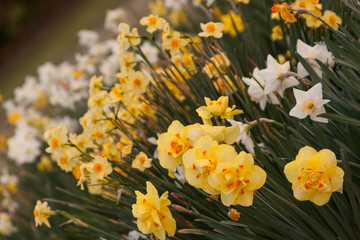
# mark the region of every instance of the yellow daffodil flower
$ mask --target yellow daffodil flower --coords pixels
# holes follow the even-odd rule
[[[132,163],[132,168],[135,168],[141,170],[139,171],[143,171],[147,168],[150,168],[151,166],[152,159],[147,157],[147,156],[144,152],[140,152],[135,158]]]
[[[149,234],[153,233],[155,236],[161,240],[165,240],[166,236],[166,232],[170,236],[174,236],[176,229],[176,223],[168,207],[172,203],[168,199],[168,192],[163,193],[161,197],[159,198],[157,189],[153,185],[151,182],[146,182],[147,190],[147,194],[145,195],[138,191],[135,191],[137,202],[132,205],[132,212],[134,217],[137,218],[137,225],[139,230],[144,234]]]
[[[331,27],[336,30],[338,30],[340,24],[341,25],[342,23],[342,19],[333,12],[329,10],[326,10],[321,18]]]
[[[46,201],[42,203],[40,200],[38,200],[34,209],[33,212],[35,220],[35,224],[36,226],[40,226],[43,224],[50,228],[51,227],[49,222],[48,219],[50,216],[55,214],[48,205],[48,201],[47,203]]]
[[[332,192],[337,191],[342,188],[343,182],[344,172],[341,168],[336,166],[337,162],[335,154],[331,151],[327,149],[324,149],[318,152],[314,149],[308,146],[301,148],[295,160],[287,164],[284,169],[285,176],[292,185],[293,192],[296,199],[302,201],[309,200],[319,206],[326,204],[330,199]]]
[[[204,98],[207,106],[202,106],[200,107],[196,110],[199,116],[203,119],[204,123],[205,124],[212,125],[212,123],[210,119],[214,116],[219,116],[222,118],[234,119],[233,115],[237,115],[243,113],[243,111],[241,110],[235,110],[233,109],[237,106],[233,105],[230,109],[230,107],[228,107],[228,97],[226,96],[221,96],[219,99],[215,100],[210,100],[210,99],[206,97]]]
[[[275,13],[279,12],[281,16],[285,21],[285,23],[292,23],[297,21],[297,20],[292,12],[291,14],[291,7],[286,3],[282,3],[281,5],[277,4],[274,3],[273,7],[271,9],[273,13]]]
[[[181,164],[182,154],[192,147],[192,143],[187,136],[187,131],[188,127],[184,127],[179,121],[175,120],[169,127],[167,132],[160,135],[157,142],[158,146],[159,157],[160,165],[164,168],[171,170],[174,169]]]
[[[216,38],[220,38],[224,35],[223,34],[222,32],[224,28],[224,24],[219,22],[213,23],[215,22],[210,22],[205,24],[201,23],[200,24],[201,28],[203,32],[200,32],[198,35],[201,37],[207,37],[212,36]]]
[[[254,164],[254,160],[252,155],[243,151],[237,155],[234,149],[230,151],[234,152],[218,164],[216,168],[208,178],[208,184],[221,193],[221,200],[224,205],[227,206],[239,204],[243,206],[250,206],[253,202],[253,192],[261,187],[265,184],[266,174],[264,170]]]
[[[144,17],[140,20],[140,24],[147,27],[146,31],[150,32],[151,33],[155,32],[158,29],[163,29],[164,26],[166,22],[166,20],[162,18],[157,15],[154,15],[150,14],[149,16],[145,17]]]

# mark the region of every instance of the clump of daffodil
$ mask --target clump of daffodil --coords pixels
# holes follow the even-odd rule
[[[266,176],[266,172],[262,169],[254,164],[254,160],[252,155],[243,151],[237,154],[232,146],[231,146],[232,150],[225,152],[217,153],[226,156],[228,156],[218,163],[215,170],[209,175],[208,180],[209,185],[221,193],[221,200],[224,205],[227,206],[239,204],[243,206],[250,206],[253,202],[254,191],[260,188],[265,184]]]
[[[207,37],[211,36],[216,38],[220,38],[224,35],[223,34],[222,32],[224,28],[224,24],[219,22],[210,22],[205,24],[201,23],[200,25],[203,32],[200,32],[199,35],[201,37]]]
[[[200,107],[196,110],[198,114],[202,119],[205,125],[206,124],[212,125],[212,123],[210,119],[214,116],[218,116],[222,118],[233,119],[234,119],[234,115],[237,115],[243,113],[243,111],[235,108],[237,106],[233,105],[230,109],[230,107],[228,107],[228,96],[222,96],[216,100],[210,100],[209,98],[205,97],[206,106],[202,106]]]
[[[132,205],[132,212],[134,217],[137,218],[137,225],[139,230],[144,234],[149,234],[153,233],[155,236],[161,240],[165,240],[167,232],[167,236],[174,236],[176,229],[176,223],[168,207],[172,203],[168,199],[168,192],[163,193],[161,197],[159,198],[157,189],[153,185],[150,181],[146,182],[147,190],[147,194],[145,195],[138,191],[135,191],[137,202]]]
[[[291,8],[287,3],[277,4],[274,3],[273,7],[271,9],[273,14],[274,13],[280,13],[280,16],[284,19],[285,23],[292,23],[297,21],[297,20],[294,15],[291,11]]]
[[[147,168],[150,168],[151,166],[152,159],[147,157],[147,156],[144,152],[140,152],[135,158],[132,163],[132,167],[141,170],[139,171],[143,171]]]
[[[340,190],[343,184],[344,171],[339,167],[337,167],[337,162],[335,154],[331,151],[327,149],[324,149],[318,152],[314,149],[308,146],[301,148],[295,160],[287,164],[284,169],[285,176],[292,185],[292,189],[295,197],[297,200],[304,201],[309,200],[319,206],[326,204],[330,199],[332,192]]]
[[[131,46],[135,47],[136,46],[140,44],[141,40],[140,36],[139,36],[137,28],[133,28],[130,32],[130,27],[128,24],[124,23],[120,23],[118,27],[118,28],[120,32],[117,38],[117,40],[119,43],[119,48],[122,50],[126,50]]]
[[[174,56],[181,54],[180,49],[181,48],[187,45],[188,41],[189,40],[184,39],[179,32],[175,31],[174,32],[170,34],[166,34],[166,37],[163,37],[164,43],[163,41],[162,45],[165,50],[169,50],[171,55]]]
[[[51,215],[55,215],[55,212],[50,210],[52,209],[49,207],[47,202],[42,202],[39,200],[38,200],[34,209],[33,212],[35,220],[35,224],[36,226],[40,226],[43,224],[50,228],[51,227],[49,222],[48,219]]]

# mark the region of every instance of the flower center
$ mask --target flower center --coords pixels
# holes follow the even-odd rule
[[[178,45],[178,40],[172,39],[170,43],[171,47],[174,48],[178,47],[179,43]]]
[[[142,164],[143,163],[145,162],[145,157],[140,157],[139,160]]]
[[[315,110],[315,106],[314,101],[312,98],[308,98],[308,99],[304,101],[302,105],[302,109],[309,115]]]
[[[67,162],[66,158],[64,157],[62,157],[58,160],[60,160],[61,164],[66,164]]]
[[[133,86],[140,87],[141,85],[141,80],[139,79],[135,79],[133,83],[135,85]]]
[[[149,24],[153,25],[156,24],[157,20],[157,18],[153,16],[152,16],[148,18]]]
[[[35,209],[33,211],[34,217],[38,217],[39,216],[39,212]]]
[[[50,145],[51,147],[55,148],[59,146],[59,140],[57,139],[52,139]]]
[[[331,14],[328,18],[328,22],[332,25],[334,25],[336,22],[336,17],[332,15]]]
[[[207,23],[206,30],[209,32],[214,32],[215,30],[215,25],[213,23],[209,23],[208,25]]]
[[[99,172],[102,170],[102,166],[101,163],[98,163],[94,164],[94,168],[93,166],[94,171]]]

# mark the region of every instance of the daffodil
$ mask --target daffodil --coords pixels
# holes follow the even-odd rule
[[[271,9],[273,13],[278,13],[278,11],[283,19],[284,19],[285,23],[292,23],[297,21],[297,20],[294,15],[291,11],[291,7],[286,3],[282,3],[281,5],[277,4],[274,3],[273,7]]]
[[[237,37],[236,36],[238,32],[240,33],[244,31],[245,29],[241,17],[234,12],[235,11],[229,10],[231,11],[227,14],[224,14],[220,16],[220,19],[224,26],[223,32],[228,34],[233,37]]]
[[[93,161],[88,163],[84,163],[86,169],[88,173],[89,173],[87,177],[89,177],[91,181],[99,180],[103,180],[105,176],[108,176],[113,170],[113,169],[110,162],[109,163],[105,157],[96,156],[94,160]]]
[[[135,191],[137,202],[132,205],[132,212],[134,217],[137,218],[137,225],[139,230],[144,234],[149,234],[153,233],[155,236],[161,240],[165,240],[167,232],[167,236],[174,236],[176,229],[176,223],[168,207],[172,203],[168,199],[168,192],[163,193],[161,197],[159,198],[158,192],[151,182],[146,182],[147,190],[147,194],[145,195],[138,191]]]
[[[179,49],[187,45],[188,42],[189,41],[183,38],[182,38],[180,33],[176,31],[175,30],[172,34],[168,34],[166,39],[165,40],[162,45],[164,49],[169,50],[170,50],[170,54],[173,56],[179,55],[181,53]]]
[[[133,28],[130,32],[130,28],[128,24],[124,23],[120,23],[118,27],[118,28],[120,32],[117,38],[118,42],[119,42],[119,46],[121,50],[126,50],[131,46],[135,47],[141,43],[141,39],[138,33],[138,32],[137,28]]]
[[[337,162],[335,154],[328,149],[324,149],[318,152],[314,149],[308,146],[301,148],[295,160],[287,164],[284,169],[285,176],[292,185],[292,188],[295,198],[301,201],[309,200],[319,206],[326,204],[330,199],[332,192],[337,191],[342,188],[343,183],[344,171],[339,167],[337,167]]]
[[[147,26],[146,32],[147,31],[151,33],[155,32],[158,29],[163,29],[164,26],[166,22],[166,20],[162,18],[157,15],[150,14],[149,16],[145,17],[144,17],[140,20],[140,24],[146,26]]]
[[[237,143],[241,143],[240,142],[245,146],[247,151],[253,154],[254,154],[254,146],[255,146],[250,134],[250,129],[254,127],[254,125],[245,124],[234,120],[227,119],[228,122],[233,126],[238,126],[238,137],[236,140]]]
[[[277,91],[281,97],[283,96],[285,89],[291,87],[295,86],[299,84],[298,80],[295,77],[287,75],[290,73],[290,62],[287,62],[283,64],[280,64],[269,54],[267,58],[267,68],[260,71],[259,73],[266,83],[265,85],[264,92],[266,94]]]
[[[209,22],[205,24],[201,23],[200,25],[203,32],[200,32],[199,35],[201,37],[207,37],[212,36],[216,38],[220,38],[224,35],[223,34],[222,32],[224,28],[224,24],[219,22]]]
[[[338,30],[340,24],[341,25],[342,23],[342,19],[335,13],[329,10],[326,10],[321,18],[331,27],[335,30]]]
[[[248,91],[247,91],[250,96],[252,101],[260,103],[260,107],[263,111],[265,108],[267,103],[276,104],[280,104],[279,100],[273,92],[266,94],[264,89],[265,87],[265,82],[258,68],[255,68],[252,75],[252,78],[245,78],[247,77],[242,78],[243,82],[247,84],[249,86]]]
[[[169,127],[167,132],[160,135],[157,142],[158,146],[159,157],[160,165],[164,168],[170,170],[174,169],[181,164],[182,157],[183,153],[187,151],[188,149],[193,147],[191,142],[187,135],[187,131],[188,127],[184,127],[179,121],[175,120]]]
[[[202,106],[200,107],[196,110],[198,114],[203,120],[205,124],[212,125],[212,123],[210,119],[214,116],[219,116],[223,118],[233,119],[235,114],[236,115],[243,113],[243,111],[234,108],[237,106],[233,105],[230,109],[230,107],[228,107],[228,97],[226,96],[222,96],[215,100],[210,100],[210,99],[206,97],[204,98],[207,106]]]
[[[63,148],[65,143],[67,143],[68,138],[67,135],[68,130],[67,127],[62,124],[61,123],[58,127],[47,130],[44,134],[44,136],[49,146],[46,150],[46,152],[52,153],[55,152],[60,152],[62,148]]]
[[[35,220],[35,224],[36,226],[40,226],[43,224],[50,228],[51,227],[49,222],[48,219],[50,216],[55,214],[48,205],[49,204],[45,201],[46,202],[40,202],[42,201],[38,200],[34,209],[33,212]]]
[[[251,154],[245,153],[243,150],[239,155],[232,153],[230,157],[228,152],[222,153],[225,157],[225,154],[229,156],[218,163],[215,170],[209,175],[208,180],[209,185],[221,193],[221,200],[224,205],[227,206],[239,204],[243,206],[250,206],[253,202],[254,191],[260,188],[265,184],[266,174],[264,170],[254,164],[254,160]]]
[[[208,177],[215,169],[218,163],[218,162],[225,161],[224,158],[229,161],[235,158],[237,154],[235,150],[231,145],[223,144],[219,145],[211,136],[207,135],[200,138],[197,143],[195,148],[193,148],[184,153],[183,158],[184,171],[186,179],[191,185],[202,189],[206,192],[210,194],[215,195],[220,193],[208,183]]]
[[[272,29],[271,40],[273,41],[282,40],[283,38],[283,33],[281,27],[278,25],[274,26]]]
[[[326,112],[323,106],[331,100],[326,100],[322,99],[323,94],[322,93],[322,83],[318,83],[312,87],[312,88],[305,92],[294,88],[294,93],[296,100],[296,105],[291,110],[289,114],[291,116],[298,117],[296,118],[302,119],[309,115],[312,120],[315,121],[326,123],[328,122],[328,119],[320,117],[318,115]]]
[[[324,43],[319,43],[315,45],[312,47],[303,42],[299,39],[298,38],[297,45],[297,50],[298,54],[302,56],[309,64],[313,69],[319,77],[322,77],[322,71],[319,65],[316,61],[315,59],[316,59],[327,65],[331,67],[335,64],[334,58],[331,52],[329,51]],[[299,62],[297,66],[297,73],[304,77],[308,76],[309,74],[302,64]]]
[[[147,168],[150,168],[151,166],[152,159],[147,157],[147,156],[144,152],[140,152],[135,158],[132,163],[132,167],[141,170],[139,171],[143,171]]]

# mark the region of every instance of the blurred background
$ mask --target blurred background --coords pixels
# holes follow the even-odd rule
[[[136,2],[146,3],[141,5],[144,10],[147,8],[147,0],[137,0],[133,1],[125,0],[0,0],[0,90],[5,100],[12,97],[14,88],[22,84],[26,75],[34,75],[38,66],[48,61],[54,62],[56,64],[68,59],[71,61],[78,47],[78,43],[77,32],[82,29],[96,30],[101,33],[106,34],[103,30],[104,20],[107,10],[122,7],[136,15],[142,9],[134,8]]]

